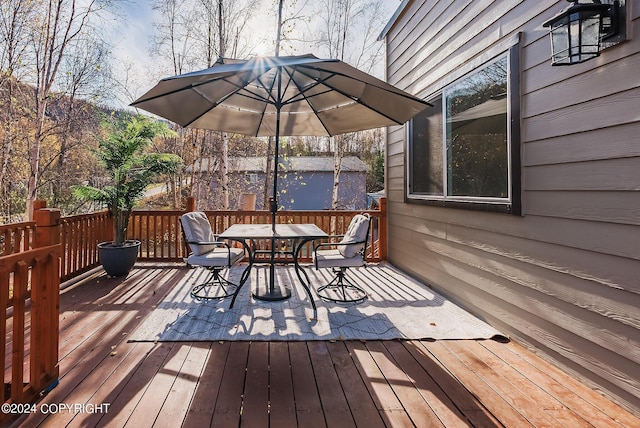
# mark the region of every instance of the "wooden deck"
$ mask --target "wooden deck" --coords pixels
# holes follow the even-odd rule
[[[146,264],[136,269],[125,280],[109,278],[96,274],[65,290],[60,303],[60,382],[28,416],[13,421],[12,427],[77,427],[232,427],[335,427],[362,426],[368,428],[388,426],[577,427],[639,427],[640,420],[516,344],[493,341],[408,341],[127,343],[127,337],[170,289],[189,271],[184,266],[173,264],[158,265]]]

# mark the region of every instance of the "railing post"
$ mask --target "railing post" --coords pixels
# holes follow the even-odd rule
[[[33,204],[33,217],[36,224],[36,232],[34,246],[37,248],[61,243],[60,242],[60,209],[46,208],[46,201],[36,200]]]
[[[59,306],[60,272],[59,262],[61,254],[60,250],[61,234],[61,218],[59,209],[46,208],[46,201],[36,201],[33,206],[33,217],[36,224],[36,232],[34,246],[40,248],[55,246],[59,249],[36,258],[32,268],[31,285],[31,348],[30,357],[30,385],[35,392],[41,391],[59,377],[58,361],[59,329]]]
[[[195,211],[195,198],[192,196],[188,196],[186,199],[186,212],[191,212]]]
[[[379,200],[379,209],[381,213],[379,223],[379,254],[381,260],[387,260],[387,198],[382,196]]]

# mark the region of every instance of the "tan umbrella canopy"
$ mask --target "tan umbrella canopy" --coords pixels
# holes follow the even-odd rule
[[[455,115],[446,122],[450,125],[452,131],[463,134],[483,134],[504,131],[506,122],[504,118],[507,113],[507,102],[503,96],[498,98],[490,99],[480,104],[463,111]]]
[[[138,107],[172,121],[184,127],[214,130],[256,136],[275,136],[277,140],[284,135],[328,136],[380,127],[403,124],[430,105],[429,104],[393,86],[338,60],[332,59],[319,59],[312,55],[299,56],[259,57],[248,60],[236,60],[220,59],[212,68],[163,79],[154,87],[131,105]],[[274,176],[273,200],[271,208],[274,227],[277,207],[277,170]],[[278,144],[276,144],[275,164],[278,165]]]

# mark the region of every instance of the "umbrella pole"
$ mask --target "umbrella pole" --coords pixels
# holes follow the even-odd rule
[[[276,230],[276,215],[278,207],[277,192],[278,175],[279,153],[279,142],[280,126],[281,106],[282,100],[281,87],[282,83],[281,76],[281,69],[277,68],[277,97],[275,105],[276,109],[276,125],[274,149],[274,164],[273,173],[274,175],[273,192],[271,203],[272,229],[274,235]]]
[[[273,193],[270,203],[271,213],[272,231],[269,278],[269,300],[280,300],[280,295],[275,290],[275,260],[276,244],[278,241],[276,238],[276,215],[278,207],[277,196],[278,167],[279,153],[279,141],[280,109],[279,98],[276,107],[276,131],[274,155],[274,165],[273,172],[274,176]]]
[[[275,234],[276,228],[276,216],[278,208],[277,190],[278,182],[278,175],[279,153],[279,135],[280,113],[279,105],[276,115],[276,125],[274,157],[274,163],[273,172],[274,176],[273,185],[273,190],[272,197],[270,201],[271,216],[272,226],[272,230]]]
[[[276,127],[274,149],[274,165],[273,172],[274,176],[273,193],[271,202],[272,230],[271,250],[270,259],[270,293],[275,294],[275,255],[277,239],[276,238],[276,216],[278,207],[277,192],[278,175],[279,153],[280,116],[281,112],[281,72],[279,68],[277,71],[278,86],[278,90],[276,102]]]
[[[279,243],[276,232],[276,217],[278,208],[277,191],[278,175],[279,153],[280,115],[281,117],[281,70],[277,69],[278,87],[278,94],[275,105],[276,109],[276,130],[275,134],[274,165],[273,172],[274,176],[273,193],[270,203],[272,227],[271,252],[270,257],[269,282],[269,289],[268,293],[256,297],[262,300],[283,300],[291,296],[289,289],[275,289],[275,261],[276,243]]]

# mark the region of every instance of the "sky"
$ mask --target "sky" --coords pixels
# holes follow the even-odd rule
[[[126,77],[129,86],[135,88],[133,93],[129,97],[139,96],[154,85],[164,75],[154,72],[154,61],[149,52],[150,39],[153,32],[153,19],[152,0],[143,0],[135,2],[128,2],[125,7],[126,20],[120,20],[120,24],[112,26],[113,51],[115,68],[114,74]],[[402,0],[383,0],[383,6],[385,11],[384,22],[388,22],[400,4]],[[264,16],[255,21],[269,26],[274,17],[265,11]],[[119,102],[127,106],[133,99],[124,99]],[[301,54],[314,52],[298,52]],[[270,0],[264,0],[265,5]]]

